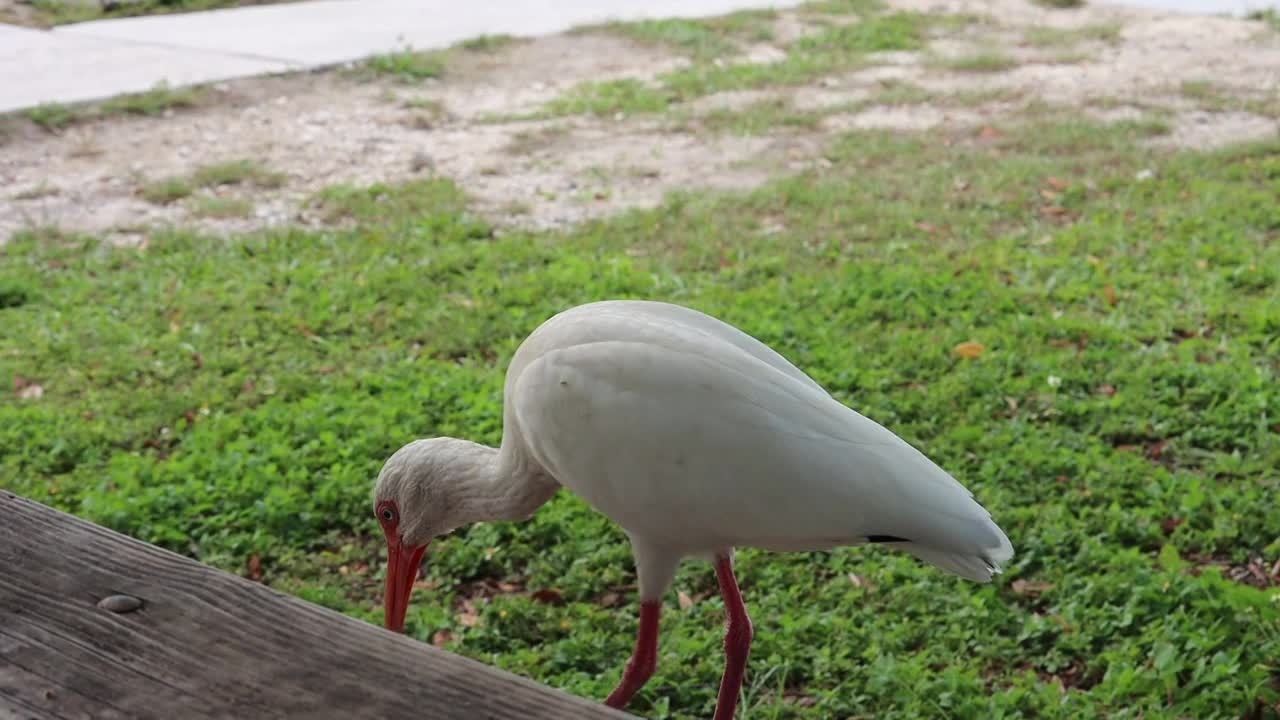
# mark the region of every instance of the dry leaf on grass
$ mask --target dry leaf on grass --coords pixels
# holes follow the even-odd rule
[[[44,391],[42,386],[35,381],[23,377],[18,375],[14,375],[12,380],[14,393],[19,399],[28,400],[41,398]]]
[[[563,598],[560,592],[553,589],[541,589],[531,593],[530,597],[534,600],[541,603],[556,605],[563,603]]]
[[[1018,579],[1011,582],[1011,587],[1016,594],[1024,596],[1038,597],[1042,593],[1054,587],[1051,583]]]
[[[474,627],[480,624],[480,616],[472,602],[464,599],[461,603],[461,611],[455,615],[457,622],[465,627]]]

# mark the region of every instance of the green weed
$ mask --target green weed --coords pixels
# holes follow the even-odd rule
[[[446,68],[445,53],[437,51],[419,52],[407,49],[375,56],[364,61],[363,68],[375,75],[389,76],[402,83],[413,84],[426,79],[442,77]]]
[[[148,182],[139,189],[139,195],[147,201],[156,204],[169,204],[190,196],[194,191],[194,187],[188,179],[179,177],[168,177],[154,181]]]
[[[247,218],[253,214],[254,206],[253,202],[247,199],[230,197],[202,197],[196,199],[191,209],[192,213],[197,217],[218,219]]]

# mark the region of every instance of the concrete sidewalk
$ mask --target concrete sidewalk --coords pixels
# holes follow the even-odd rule
[[[799,0],[499,0],[460,3],[448,0],[316,0],[201,12],[86,22],[43,31],[0,25],[0,113],[52,102],[71,103],[148,90],[163,81],[176,86],[333,65],[410,47],[422,50],[440,48],[483,34],[539,35],[559,32],[575,26],[602,21],[666,17],[705,17],[743,9],[794,6]]]

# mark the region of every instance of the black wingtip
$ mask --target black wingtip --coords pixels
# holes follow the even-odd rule
[[[895,536],[889,535],[869,535],[866,540],[870,543],[882,543],[905,542],[910,542],[909,540]]]

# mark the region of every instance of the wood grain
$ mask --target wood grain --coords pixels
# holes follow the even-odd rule
[[[425,720],[479,720],[505,718],[618,719],[633,717],[300,600],[0,490],[0,719],[293,718],[421,718]],[[141,609],[120,615],[96,607],[100,600],[114,594],[132,595],[143,600]]]

